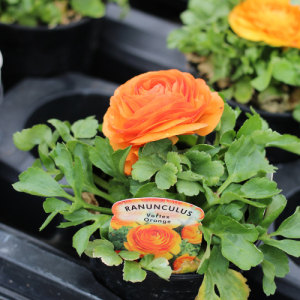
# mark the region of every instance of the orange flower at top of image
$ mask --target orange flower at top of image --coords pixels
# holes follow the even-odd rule
[[[138,159],[138,149],[146,143],[166,138],[169,138],[174,144],[178,140],[177,135],[191,134],[195,133],[199,135],[204,136],[212,132],[219,122],[224,108],[224,102],[216,92],[211,92],[203,79],[195,79],[191,74],[181,72],[177,70],[169,70],[165,71],[150,72],[135,77],[119,87],[110,100],[110,106],[104,117],[103,130],[104,135],[109,138],[111,144],[114,150],[123,149],[131,145],[132,148],[127,158],[125,166],[125,174],[131,175],[132,166]]]
[[[244,0],[232,10],[229,16],[229,22],[232,29],[238,36],[251,41],[262,41],[272,46],[281,47],[279,46],[287,47],[300,48],[300,10],[299,6],[292,5],[289,0]]]
[[[138,251],[141,255],[154,254],[155,258],[164,257],[169,260],[175,255],[180,252],[180,248],[181,238],[179,234],[175,231],[168,227],[161,225],[140,225],[140,226],[130,229],[127,236],[127,242],[124,243],[125,248],[130,251]]]
[[[192,225],[188,225],[183,228],[181,232],[181,235],[182,239],[187,239],[189,243],[194,244],[200,244],[202,241],[202,233],[199,228],[199,225],[201,224],[194,224]]]

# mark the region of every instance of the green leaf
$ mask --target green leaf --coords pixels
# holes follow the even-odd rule
[[[178,142],[187,144],[187,145],[192,147],[193,146],[196,144],[197,140],[197,136],[195,135],[180,135],[178,136],[179,140]]]
[[[215,222],[209,228],[211,232],[221,238],[221,247],[222,255],[240,268],[244,270],[248,270],[252,267],[258,265],[262,261],[263,257],[262,253],[256,247],[253,243],[257,240],[258,236],[258,232],[254,229],[246,228],[241,224],[227,216],[218,216]]]
[[[87,246],[84,252],[86,255],[92,258],[94,258],[93,255],[94,250],[96,246],[101,245],[105,245],[110,246],[111,243],[107,241],[98,239],[97,240],[91,241],[89,241]]]
[[[217,146],[213,146],[205,144],[199,144],[189,149],[188,152],[191,152],[195,150],[201,152],[205,152],[209,154],[212,157],[219,152],[221,147]]]
[[[150,154],[152,155],[142,157],[132,166],[133,170],[132,171],[132,178],[135,180],[142,182],[147,180],[151,178],[156,172],[160,170],[160,169],[165,163],[165,161],[156,154]]]
[[[167,163],[173,163],[176,167],[179,173],[180,172],[182,171],[181,158],[179,154],[175,152],[168,152],[167,157]]]
[[[223,204],[228,204],[234,201],[238,200],[253,206],[260,208],[266,208],[266,206],[268,206],[263,203],[246,199],[233,192],[224,192],[221,197],[220,199],[220,203]]]
[[[275,232],[270,235],[273,236],[279,236],[277,235],[283,236],[289,238],[296,238],[294,239],[300,238],[300,232],[299,228],[300,224],[300,209],[299,205],[296,209],[295,213],[291,216],[283,221],[279,227]]]
[[[124,250],[118,253],[120,257],[121,256],[124,260],[132,261],[136,260],[140,258],[140,253],[136,251],[126,251]]]
[[[280,140],[273,141],[266,144],[266,147],[275,147],[294,153],[300,155],[300,139],[295,136],[284,134]]]
[[[14,133],[13,138],[14,143],[17,148],[23,151],[28,151],[32,149],[35,145],[39,145],[40,143],[45,142],[50,146],[52,134],[51,130],[48,126],[44,125],[36,125],[29,129],[25,129],[20,132],[18,132]]]
[[[209,262],[209,268],[211,269],[212,273],[220,272],[221,273],[225,273],[229,266],[229,261],[222,255],[221,251],[221,247],[218,245],[214,245],[210,255]]]
[[[296,121],[300,122],[300,104],[298,104],[293,111],[293,117]]]
[[[156,183],[148,183],[146,184],[138,190],[138,191],[134,196],[134,198],[153,197],[165,198],[183,201],[185,201],[185,199],[184,195],[177,193],[170,193],[164,190],[158,189],[156,185]]]
[[[87,117],[86,119],[77,121],[72,125],[71,129],[74,134],[74,137],[77,138],[93,138],[97,133],[97,129],[99,125],[98,126],[98,121],[94,119],[95,117],[93,116],[91,117]]]
[[[68,126],[63,122],[59,120],[55,119],[50,119],[52,120],[48,120],[48,123],[52,124],[60,134],[60,135],[65,142],[66,142],[70,141],[74,139],[70,134],[70,130]]]
[[[42,159],[36,159],[32,165],[31,167],[36,168],[43,170],[43,166],[41,160]]]
[[[197,174],[189,170],[190,171],[184,171],[178,174],[177,177],[179,179],[181,179],[187,181],[193,181],[195,182],[200,181],[204,179],[204,176],[202,175]]]
[[[104,240],[101,244],[96,245],[93,253],[93,257],[96,258],[101,258],[102,262],[107,265],[110,266],[117,266],[121,264],[122,263],[122,259],[121,258],[114,250],[113,244],[108,241]]]
[[[251,84],[251,77],[249,76],[245,76],[240,79],[234,84],[234,90],[233,95],[237,102],[242,103],[244,104],[249,102],[251,100],[254,90]]]
[[[146,277],[146,271],[142,270],[141,266],[139,263],[130,261],[124,261],[123,277],[124,281],[137,282],[142,282]]]
[[[49,156],[49,152],[47,144],[45,142],[41,142],[41,143],[38,148],[39,155],[41,159],[41,160],[48,171],[49,173],[54,174],[58,174],[60,173],[59,170],[56,169],[54,162]]]
[[[276,58],[279,60],[274,63],[273,70],[273,77],[277,80],[281,82],[285,83],[289,85],[298,86],[300,82],[298,78],[299,74],[294,66],[294,62],[287,60],[289,59],[281,58],[280,59]]]
[[[286,254],[281,250],[271,246],[264,244],[258,247],[263,252],[264,256],[264,261],[267,261],[272,264],[275,268],[275,276],[278,277],[284,278],[289,272],[289,260]]]
[[[160,277],[166,280],[168,280],[170,277],[172,273],[172,269],[169,265],[169,261],[165,258],[161,257],[153,260],[148,264],[145,263],[145,261],[141,262],[141,266],[145,269],[149,271],[151,271],[155,273]]]
[[[224,106],[224,111],[221,118],[221,128],[219,132],[221,137],[226,131],[232,130],[235,128],[236,122],[237,119],[241,112],[241,110],[237,107],[234,111],[226,102]]]
[[[141,268],[146,268],[154,259],[155,255],[153,254],[149,254],[145,255],[140,261],[140,265],[143,267]]]
[[[254,131],[263,129],[262,128],[262,123],[261,119],[259,115],[255,115],[246,120],[242,126],[239,130],[236,137],[238,139],[242,136],[246,136],[251,135]]]
[[[247,300],[250,293],[250,289],[246,283],[247,279],[244,278],[241,273],[233,270],[229,269],[224,273],[216,272],[214,273],[209,269],[205,274],[203,282],[199,290],[199,293],[195,299],[196,300]],[[215,290],[215,284],[220,294],[220,298],[216,295]]]
[[[177,183],[176,182],[177,191],[186,195],[187,196],[197,196],[200,192],[202,189],[201,185],[197,182],[192,181],[188,181],[179,179]]]
[[[265,243],[266,244],[277,248],[282,250],[288,254],[296,257],[300,257],[300,242],[298,241],[290,240],[286,239],[282,240],[279,241],[279,240],[272,239],[271,237],[265,235],[259,238],[259,239]]]
[[[257,150],[256,150],[253,142],[249,136],[242,136],[239,140],[234,142],[226,153],[225,156],[225,163],[226,163],[229,175],[228,181],[235,182],[240,182],[248,179],[256,175],[260,171],[264,171],[268,173],[274,173],[275,167],[271,166],[262,154]]]
[[[251,85],[257,90],[261,92],[265,90],[269,85],[271,81],[273,70],[273,62],[271,61],[268,66],[266,70],[265,70],[257,77],[251,81]]]
[[[277,218],[282,212],[286,206],[287,202],[286,198],[282,195],[277,195],[272,198],[272,203],[268,206],[266,210],[264,219],[259,225],[264,228],[268,228]]]
[[[20,181],[14,184],[13,183],[13,188],[17,191],[39,196],[52,197],[64,197],[69,199],[70,197],[60,186],[51,176],[42,170],[37,168],[33,168],[29,168],[19,176]]]
[[[70,209],[70,205],[62,201],[55,198],[47,198],[44,203],[43,206],[44,209],[46,213],[51,213],[47,218],[40,228],[39,230],[41,231],[42,230],[47,226],[58,213],[62,213],[66,212]]]
[[[217,183],[224,172],[224,168],[221,162],[219,161],[211,161],[211,157],[208,153],[192,150],[194,151],[189,151],[185,154],[191,162],[192,164],[192,171],[197,174],[205,177],[207,186],[208,185],[213,185]]]
[[[163,165],[157,173],[155,177],[155,181],[157,185],[158,188],[163,190],[167,190],[177,182],[177,178],[176,174],[178,173],[178,170],[176,166],[172,163],[167,163]]]
[[[95,147],[89,147],[90,158],[91,162],[97,167],[99,168],[105,173],[121,181],[128,181],[124,173],[124,166],[126,158],[131,148],[127,148],[123,150],[118,150],[114,152],[110,144],[108,139],[104,139],[97,136],[95,139]]]
[[[257,130],[252,133],[251,137],[254,144],[259,145],[264,145],[264,146],[269,143],[283,139],[282,138],[282,137],[279,133],[275,132],[270,129],[266,129],[268,130]]]
[[[276,195],[281,191],[277,189],[277,185],[275,181],[271,181],[267,178],[253,178],[246,182],[241,188],[238,194],[243,197],[257,199],[269,198]]]
[[[276,286],[274,281],[275,277],[275,267],[269,262],[264,260],[261,264],[264,275],[263,280],[263,289],[266,295],[269,296],[274,294],[276,290]]]
[[[230,146],[234,140],[235,136],[236,136],[236,132],[234,130],[230,130],[226,132],[222,134],[222,135],[220,139],[220,144],[224,145],[222,146],[230,147]]]
[[[111,196],[117,201],[132,198],[132,194],[129,191],[129,186],[124,184],[124,182],[119,181],[115,179],[113,179],[109,181],[109,189],[108,191]]]
[[[142,155],[139,155],[140,158],[144,156],[149,156],[153,154],[157,154],[166,161],[168,152],[172,151],[172,144],[171,140],[167,139],[163,139],[156,141],[147,143],[143,148],[141,154]]]
[[[130,185],[130,190],[129,190],[132,195],[134,195],[138,192],[139,188],[140,188],[146,184],[150,182],[149,181],[143,182],[142,183],[138,181],[131,179],[129,179]]]
[[[68,222],[64,222],[59,225],[58,228],[66,228],[72,226],[76,226],[80,224],[84,223],[88,221],[91,221],[99,219],[99,215],[96,215],[88,212],[88,211],[84,209],[80,209],[75,211],[70,214],[65,214],[64,217]]]
[[[98,0],[71,0],[70,4],[74,10],[83,16],[85,16],[93,18],[99,18],[105,15],[105,5],[102,1]]]

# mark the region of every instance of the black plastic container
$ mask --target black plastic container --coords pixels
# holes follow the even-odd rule
[[[273,113],[267,112],[256,108],[257,113],[259,113],[263,119],[267,121],[271,129],[281,134],[287,134],[294,135],[300,138],[300,124],[292,118],[292,113],[288,112],[282,113]],[[300,156],[286,151],[281,149],[271,147],[273,148],[267,148],[267,157],[271,163],[281,163],[295,160],[300,158]],[[242,111],[242,112],[237,121],[237,128],[240,128],[247,119],[246,113],[251,113],[250,106],[243,105],[234,101],[228,101],[229,105],[234,108],[239,107]]]
[[[111,267],[106,265],[99,259],[91,259],[92,267],[94,275],[100,283],[104,284],[108,289],[120,297],[125,300],[152,300],[156,299],[163,300],[194,300],[197,295],[204,276],[194,273],[171,275],[169,282],[159,277],[154,272],[147,272],[147,276],[145,280],[137,283],[127,282],[123,280],[123,265]]]
[[[2,76],[4,88],[8,89],[20,80],[26,77],[36,76],[39,77],[47,77],[70,71],[88,72],[90,70],[94,52],[96,48],[98,32],[103,19],[95,19],[86,18],[68,25],[63,25],[50,29],[45,26],[41,26],[34,28],[17,25],[8,25],[0,23],[0,49],[2,52],[5,63],[2,70]]]

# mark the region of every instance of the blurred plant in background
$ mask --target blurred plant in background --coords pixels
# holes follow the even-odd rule
[[[0,0],[0,22],[9,24],[16,23],[21,25],[34,27],[40,25],[48,25],[52,27],[60,24],[65,25],[79,20],[83,17],[100,18],[105,14],[105,1],[99,0],[24,0]],[[123,15],[129,8],[128,0],[109,0],[109,2],[115,2],[123,8]]]
[[[196,64],[201,76],[208,80],[218,91],[222,91],[226,98],[233,99],[242,104],[250,103],[264,110],[274,113],[294,110],[294,118],[300,121],[300,52],[299,48],[300,42],[300,10],[298,6],[300,1],[278,0],[266,1],[248,0],[244,1],[234,0],[226,0],[222,1],[214,0],[203,1],[199,0],[190,0],[188,8],[181,16],[184,26],[172,32],[168,38],[168,48],[177,48],[187,55],[187,59],[192,63]],[[275,43],[261,35],[264,29],[271,36],[280,36],[281,43]],[[251,34],[246,29],[245,24],[253,26]]]

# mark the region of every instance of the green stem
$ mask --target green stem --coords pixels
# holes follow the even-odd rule
[[[109,183],[104,180],[96,175],[94,173],[93,175],[93,179],[96,184],[100,187],[101,187],[106,190],[110,189],[109,188]]]
[[[214,146],[218,145],[220,141],[220,134],[218,130],[216,133],[214,144]]]
[[[113,204],[117,202],[117,200],[113,198],[113,197],[106,193],[99,190],[95,191],[94,190],[94,194],[95,194],[107,200]]]
[[[205,140],[206,136],[198,136],[197,140],[196,145],[200,144],[204,144],[205,142]]]
[[[64,185],[60,184],[61,187],[64,188],[68,188],[72,189],[73,188],[69,185]]]
[[[232,181],[232,178],[229,176],[225,182],[221,185],[217,191],[217,195],[219,196],[229,185]]]
[[[86,203],[83,204],[83,208],[85,208],[91,210],[100,212],[106,214],[113,215],[112,210],[108,208],[105,208],[96,206]]]

